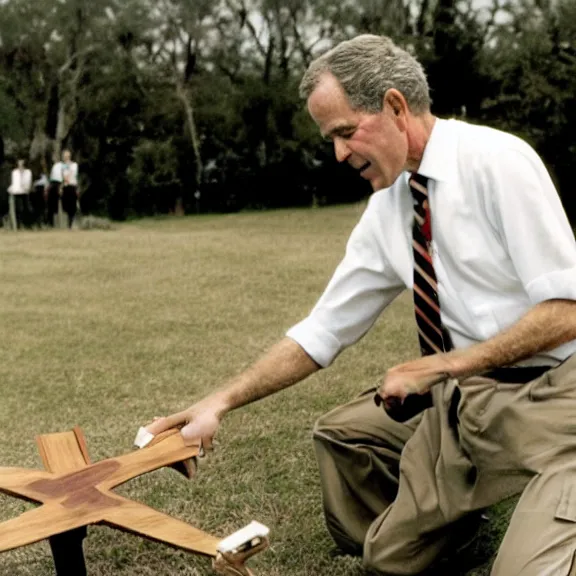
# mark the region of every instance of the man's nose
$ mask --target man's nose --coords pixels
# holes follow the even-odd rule
[[[336,160],[339,162],[343,162],[349,158],[350,154],[350,150],[347,145],[344,139],[340,137],[334,137],[334,147]]]

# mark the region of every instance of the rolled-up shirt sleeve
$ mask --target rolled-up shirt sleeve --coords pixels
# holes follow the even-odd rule
[[[322,367],[329,366],[342,350],[356,342],[369,330],[385,307],[406,287],[385,259],[382,247],[377,240],[378,219],[372,205],[373,199],[352,233],[347,244],[345,255],[319,300],[307,318],[291,328],[286,335],[295,341]]]
[[[543,163],[534,151],[527,146],[521,149],[506,150],[505,157],[493,158],[489,172],[492,186],[498,192],[494,197],[497,204],[495,211],[498,215],[500,232],[506,243],[510,257],[532,304],[536,304],[551,299],[563,299],[576,300],[576,245],[573,232],[551,179]]]

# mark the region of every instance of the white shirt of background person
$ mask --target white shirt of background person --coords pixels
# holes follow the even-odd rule
[[[11,178],[11,183],[8,189],[9,194],[18,195],[27,194],[30,192],[32,185],[32,175],[31,170],[24,167],[24,160],[18,160],[18,167],[12,171]]]
[[[57,162],[52,168],[50,176],[50,181],[55,182],[63,183],[64,185],[77,186],[78,166],[76,162],[65,163],[63,162]]]
[[[50,181],[55,182],[62,182],[62,163],[59,161],[54,164],[51,169],[50,176]]]
[[[65,185],[73,186],[77,186],[78,164],[75,162],[70,162],[66,163],[62,162],[62,180]]]
[[[62,183],[65,185],[76,186],[78,185],[78,164],[72,161],[70,151],[64,149],[63,153],[62,160],[53,165],[50,176],[50,181]]]

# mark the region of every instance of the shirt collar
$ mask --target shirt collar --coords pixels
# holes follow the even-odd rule
[[[455,166],[456,136],[454,120],[445,120],[436,118],[431,134],[425,148],[421,162],[417,172],[422,175],[433,180],[440,181],[449,181],[454,174]]]

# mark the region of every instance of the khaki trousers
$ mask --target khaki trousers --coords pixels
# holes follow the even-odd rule
[[[458,528],[457,522],[469,513],[492,505],[514,494],[522,493],[492,569],[492,576],[576,576],[576,355],[528,384],[504,384],[488,378],[472,377],[457,386],[451,380],[433,388],[434,407],[406,423],[398,423],[388,418],[383,409],[375,406],[372,391],[321,417],[314,428],[314,440],[320,471],[326,519],[329,531],[342,549],[362,553],[365,566],[386,575],[417,575],[429,569],[450,544]]]

